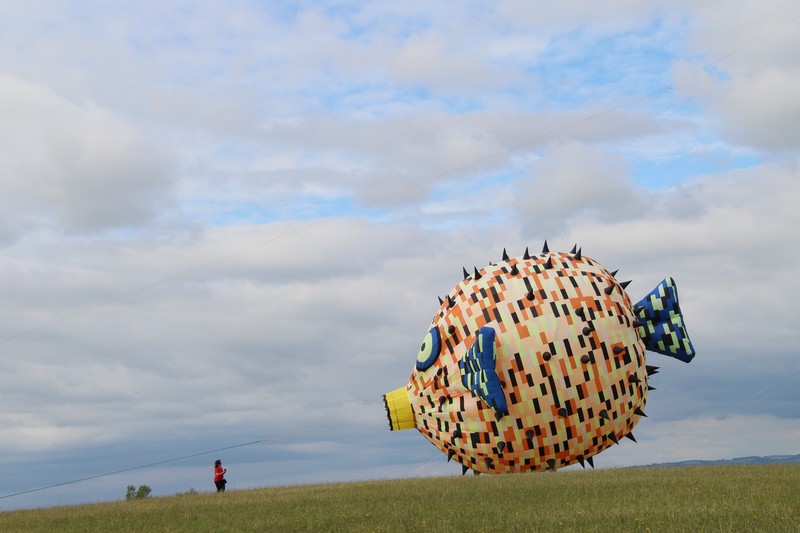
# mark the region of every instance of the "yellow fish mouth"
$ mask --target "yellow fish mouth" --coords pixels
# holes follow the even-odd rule
[[[415,428],[415,422],[414,415],[406,387],[405,386],[387,393],[383,396],[384,404],[389,422],[390,428],[393,431]]]

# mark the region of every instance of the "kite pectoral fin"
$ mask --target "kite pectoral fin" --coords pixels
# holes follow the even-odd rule
[[[487,403],[500,416],[508,414],[508,408],[501,382],[496,371],[496,349],[495,342],[496,334],[493,328],[485,326],[480,328],[472,347],[467,351],[459,362],[459,366],[463,385],[468,389]]]
[[[687,333],[683,317],[681,313],[676,285],[673,279],[668,277],[634,306],[634,311],[637,318],[637,330],[647,350],[652,351],[675,358],[688,363],[694,358],[695,352]]]

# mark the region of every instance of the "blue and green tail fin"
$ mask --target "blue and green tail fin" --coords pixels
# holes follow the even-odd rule
[[[681,313],[676,285],[673,279],[668,277],[634,306],[634,311],[638,321],[638,332],[645,344],[647,350],[667,355],[688,363],[694,358],[695,352],[687,333],[683,317]]]

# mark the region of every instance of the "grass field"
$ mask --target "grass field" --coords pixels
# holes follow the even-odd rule
[[[192,531],[526,531],[596,531],[606,533],[625,531],[773,531],[800,532],[800,464],[671,468],[618,469],[495,476],[475,476],[376,481],[195,494],[108,503],[0,513],[0,531]]]

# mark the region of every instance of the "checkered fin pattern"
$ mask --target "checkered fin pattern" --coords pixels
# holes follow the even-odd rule
[[[683,317],[680,310],[677,290],[674,280],[670,278],[666,278],[652,291],[635,305],[636,316],[642,324],[638,329],[640,335],[645,344],[647,350],[673,357],[685,362],[689,362],[693,359],[695,352],[687,333]]]

